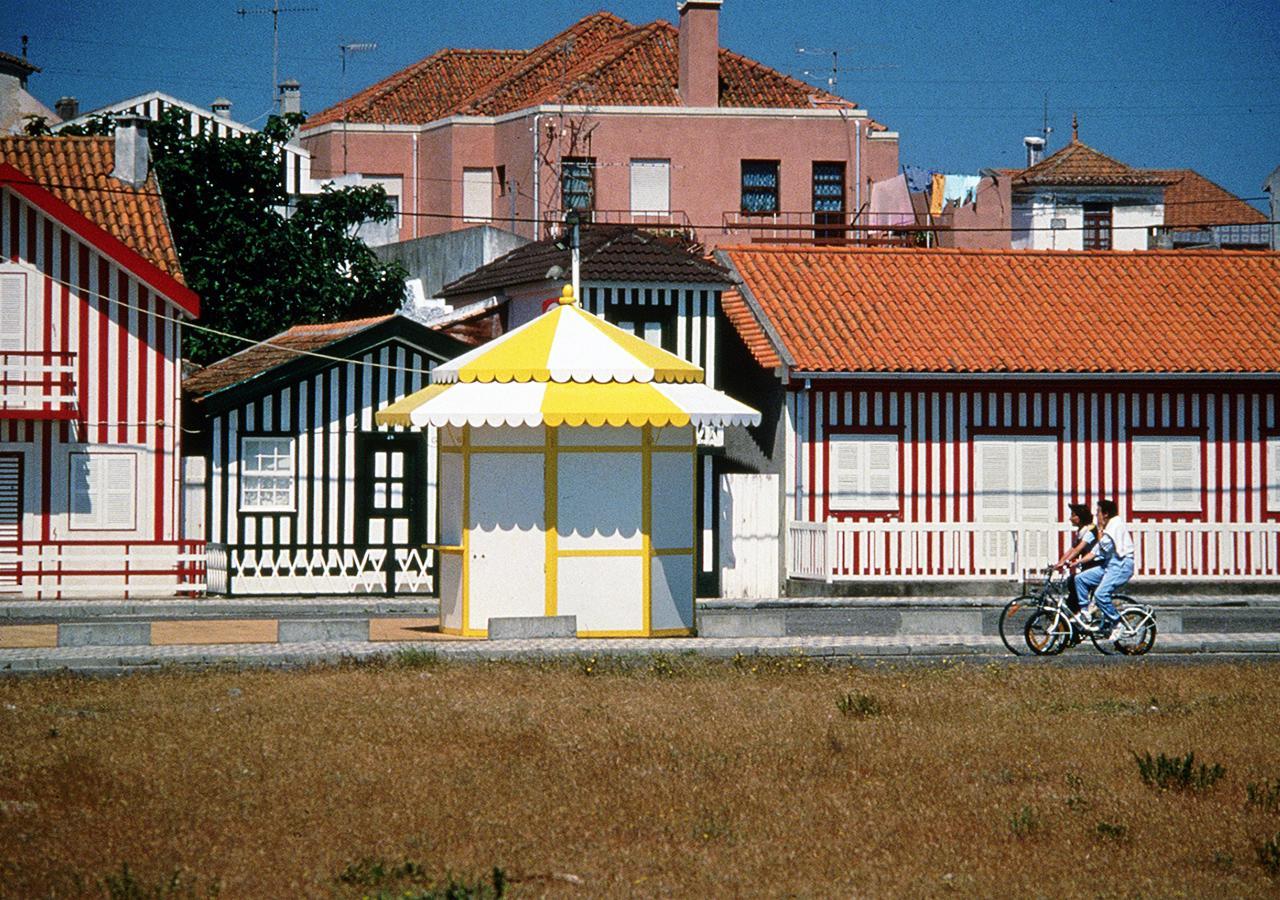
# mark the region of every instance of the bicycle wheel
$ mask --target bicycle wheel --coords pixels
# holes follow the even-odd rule
[[[1027,646],[1035,655],[1056,655],[1063,650],[1070,636],[1070,627],[1055,610],[1040,610],[1029,619],[1024,627],[1024,639]]]
[[[999,633],[1002,641],[1008,650],[1016,655],[1028,655],[1028,647],[1024,638],[1024,630],[1027,623],[1039,608],[1035,597],[1016,597],[1006,604],[999,615]]]
[[[1120,610],[1121,623],[1125,632],[1114,643],[1119,652],[1126,655],[1139,656],[1148,652],[1154,644],[1157,636],[1157,627],[1154,617],[1149,608],[1138,606],[1129,606]]]

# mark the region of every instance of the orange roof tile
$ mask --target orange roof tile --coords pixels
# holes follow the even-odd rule
[[[1162,170],[1162,174],[1178,179],[1166,187],[1164,201],[1165,205],[1164,224],[1172,228],[1189,229],[1220,224],[1258,224],[1267,222],[1266,216],[1245,201],[1194,171],[1189,169]]]
[[[1156,170],[1135,169],[1092,148],[1074,138],[1066,146],[1014,176],[1013,186],[1106,185],[1158,186],[1168,184],[1174,179],[1168,173]]]
[[[528,52],[443,50],[347,99],[346,120],[380,124],[426,123],[451,115],[498,116],[547,102],[623,106],[679,106],[677,28],[662,19],[639,27],[605,11],[588,16]],[[724,49],[720,50],[721,106],[732,108],[809,108],[814,106],[856,108],[856,104]],[[305,128],[343,119],[342,103],[309,118]]]
[[[873,248],[739,247],[722,250],[763,312],[798,371],[921,373],[1280,373],[1280,253],[1205,251],[1090,252]]]
[[[731,289],[723,292],[721,298],[721,306],[730,322],[751,354],[763,368],[772,369],[781,365],[781,361],[761,325],[739,291]]]
[[[0,136],[0,162],[11,165],[46,190],[135,251],[167,275],[184,285],[180,264],[155,177],[150,174],[144,184],[136,188],[111,176],[114,165],[114,139],[109,137],[82,137],[66,136],[46,137]]]
[[[375,325],[392,318],[392,314],[361,319],[306,325],[297,325],[196,371],[183,380],[183,390],[193,397],[199,398],[247,380],[307,353],[313,353]]]

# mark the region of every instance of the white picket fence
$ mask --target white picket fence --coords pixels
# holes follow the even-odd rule
[[[1055,561],[1071,541],[1071,525],[1000,525],[961,523],[833,522],[787,522],[788,577],[833,582],[838,581],[1003,579],[1017,581]],[[1280,522],[1254,523],[1161,523],[1128,523],[1136,544],[1137,576],[1187,580],[1280,580]]]
[[[327,546],[283,548],[250,548],[211,544],[208,548],[208,589],[211,594],[286,594],[317,595],[384,594],[389,592],[388,577],[393,578],[394,594],[428,594],[434,591],[433,551],[423,548],[394,548],[394,558],[388,561],[388,549]]]

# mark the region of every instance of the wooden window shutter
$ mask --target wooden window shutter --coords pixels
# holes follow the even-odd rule
[[[493,216],[493,174],[490,168],[469,168],[463,171],[463,215],[465,221],[489,221]]]
[[[26,275],[21,273],[1,273],[0,278],[0,351],[21,351],[26,349]]]
[[[857,509],[862,490],[862,448],[859,442],[846,435],[832,436],[829,445],[831,457],[830,466],[829,505],[834,509],[846,510]]]
[[[1265,488],[1266,494],[1266,503],[1268,511],[1280,512],[1280,436],[1273,436],[1266,441],[1266,461],[1267,483]]]
[[[1165,456],[1161,443],[1157,440],[1149,438],[1133,438],[1132,508],[1137,511],[1153,511],[1167,509],[1163,470]]]
[[[637,159],[631,161],[630,175],[631,187],[631,211],[636,212],[655,213],[665,215],[670,212],[670,161],[665,159]]]
[[[1184,438],[1171,441],[1167,447],[1169,456],[1167,496],[1168,508],[1179,511],[1197,511],[1201,508],[1200,457],[1200,441],[1195,438]]]

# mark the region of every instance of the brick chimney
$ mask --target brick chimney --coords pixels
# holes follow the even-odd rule
[[[75,118],[79,115],[79,106],[77,98],[69,96],[63,96],[56,101],[55,106],[55,110],[58,116],[64,121],[68,121]]]
[[[718,17],[722,0],[683,0],[679,4],[679,76],[678,89],[682,104],[691,107],[718,107],[719,80],[718,67]]]
[[[147,136],[148,121],[146,117],[125,113],[115,117],[113,177],[133,187],[140,187],[146,180],[149,168],[149,146]]]
[[[278,85],[279,91],[279,98],[280,114],[301,113],[300,84],[297,80],[289,79]]]

